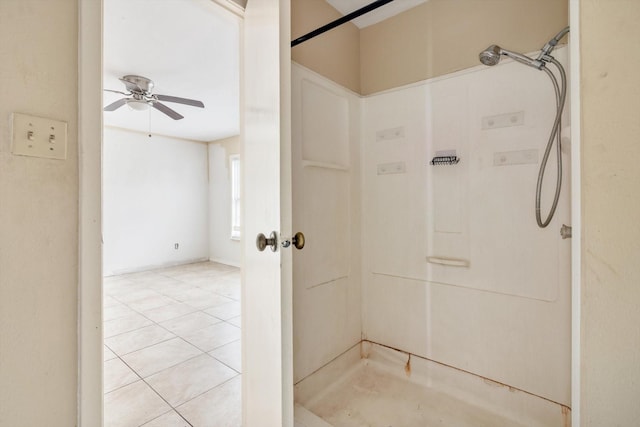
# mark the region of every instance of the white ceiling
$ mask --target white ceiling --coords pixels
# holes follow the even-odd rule
[[[128,74],[140,75],[151,79],[156,84],[153,93],[200,100],[205,104],[205,109],[166,102],[166,105],[183,115],[184,119],[175,121],[153,108],[146,111],[134,111],[125,105],[114,112],[104,112],[104,125],[200,141],[211,141],[239,134],[239,35],[241,18],[210,0],[109,0],[104,2],[104,88],[125,91],[124,84],[117,79]],[[123,97],[118,94],[104,92],[103,106],[107,105]]]
[[[429,0],[396,0],[383,6],[352,21],[356,25],[360,28],[363,28],[375,24],[412,8]],[[345,15],[372,3],[375,0],[325,0],[330,4],[344,15]]]
[[[104,89],[125,91],[124,84],[117,79],[128,74],[140,75],[151,79],[156,84],[152,93],[202,100],[205,109],[167,102],[165,104],[185,117],[177,121],[152,108],[146,111],[134,111],[126,105],[112,112],[104,112],[104,125],[142,132],[200,141],[211,141],[239,134],[239,42],[241,18],[212,0],[109,0],[104,2]],[[396,0],[353,21],[360,28],[382,21],[428,0]],[[372,2],[374,0],[325,0],[345,15]],[[119,94],[104,92],[103,107],[123,97]],[[231,0],[242,5],[245,0]]]

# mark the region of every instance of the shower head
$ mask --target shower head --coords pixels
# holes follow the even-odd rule
[[[499,46],[495,45],[491,45],[486,49],[479,54],[479,58],[481,63],[488,66],[492,66],[497,64],[500,60],[501,50]]]
[[[525,65],[530,66],[539,70],[544,67],[544,62],[539,60],[530,58],[522,54],[504,49],[496,45],[491,45],[479,54],[479,59],[484,65],[491,66],[495,65],[499,62],[502,55],[506,56]]]

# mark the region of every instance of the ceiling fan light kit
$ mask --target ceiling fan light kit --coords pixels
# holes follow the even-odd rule
[[[149,106],[151,105],[151,103],[143,100],[129,99],[126,104],[127,106],[133,110],[140,111],[144,111],[148,110]]]
[[[159,101],[170,102],[197,107],[204,108],[204,104],[200,101],[191,99],[166,95],[154,94],[152,92],[154,85],[153,81],[145,77],[134,75],[126,75],[119,79],[123,83],[128,93],[109,89],[105,89],[105,91],[118,93],[126,96],[104,107],[104,111],[113,111],[121,107],[126,104],[132,109],[140,111],[147,110],[150,106],[165,114],[175,120],[179,120],[185,117]]]

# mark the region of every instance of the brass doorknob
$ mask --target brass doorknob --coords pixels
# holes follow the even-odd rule
[[[258,234],[256,241],[256,245],[259,251],[263,251],[267,246],[271,246],[271,249],[274,253],[277,249],[277,234],[274,230],[268,239],[263,233]]]
[[[303,233],[301,232],[297,232],[292,238],[292,244],[299,250],[304,248],[305,244],[305,237]]]

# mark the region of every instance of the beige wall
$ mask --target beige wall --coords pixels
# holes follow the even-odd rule
[[[292,48],[292,60],[322,75],[355,92],[360,93],[360,41],[358,28],[353,23],[348,23]],[[340,13],[323,0],[291,0],[291,28],[292,40],[308,33],[342,16]]]
[[[538,49],[568,23],[568,2],[563,0],[431,0],[426,3],[380,23],[363,29],[361,33],[361,94],[368,94],[422,80],[477,65],[479,52],[491,44],[498,44],[505,48],[521,52],[530,52]]]
[[[0,135],[0,426],[74,426],[76,422],[77,388],[77,241],[78,237],[77,108],[77,0],[22,0],[0,2]],[[10,116],[13,111],[68,121],[68,158],[64,161],[15,156],[11,154]]]
[[[346,24],[293,48],[292,60],[354,91],[365,95],[415,82],[454,71],[478,65],[478,53],[487,46],[495,43],[512,50],[530,52],[538,49],[568,23],[568,2],[563,0],[432,0],[381,23],[359,30],[353,23]],[[338,18],[342,15],[323,0],[292,0],[292,38],[294,39]]]
[[[637,426],[640,419],[640,280],[640,87],[638,81],[640,66],[640,25],[640,2],[628,0],[581,0],[582,106],[582,213],[583,219],[582,268],[582,426]]]

